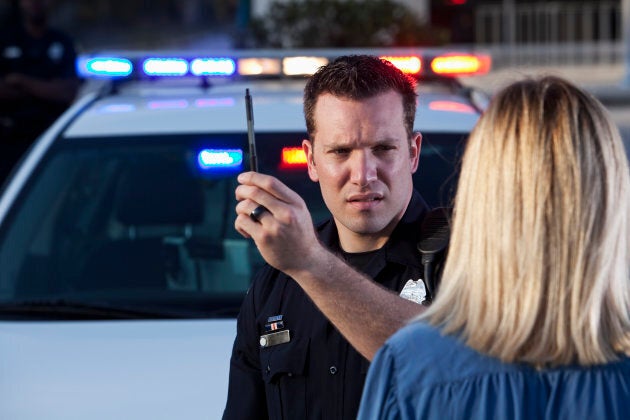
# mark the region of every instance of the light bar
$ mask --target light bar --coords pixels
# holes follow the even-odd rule
[[[188,73],[189,65],[187,60],[179,58],[149,58],[144,60],[142,68],[145,74],[149,76],[183,76]]]
[[[281,151],[281,168],[292,168],[307,167],[307,160],[304,151],[301,147],[284,147]]]
[[[422,68],[422,63],[420,57],[416,56],[382,56],[379,58],[386,60],[390,62],[401,71],[406,74],[419,74]]]
[[[300,56],[298,57],[288,57],[283,59],[282,68],[283,66],[283,73],[288,76],[294,76],[311,75],[317,71],[322,66],[328,64],[328,59],[323,57],[314,57]]]
[[[204,149],[199,152],[197,159],[199,167],[204,170],[215,169],[228,169],[235,168],[240,169],[243,161],[243,151],[240,149]]]
[[[205,76],[218,75],[229,76],[235,73],[236,67],[234,60],[227,58],[196,58],[191,61],[190,68],[191,73],[196,76]]]
[[[238,74],[244,76],[267,75],[277,75],[281,74],[281,63],[280,59],[272,58],[244,58],[238,60]]]
[[[479,74],[484,74],[488,72],[490,67],[490,58],[485,55],[476,55],[463,54],[459,55],[447,55],[435,57],[431,63],[431,68],[434,73],[439,75],[452,76],[472,75]]]
[[[164,76],[171,77],[236,77],[249,78],[271,76],[283,77],[309,76],[340,55],[360,53],[379,55],[381,59],[387,60],[403,72],[416,78],[450,77],[485,74],[490,70],[491,59],[488,55],[457,52],[415,49],[341,50],[320,50],[284,52],[280,50],[263,52],[251,50],[251,55],[245,51],[226,52],[213,56],[177,54],[173,56],[159,55],[149,56],[139,53],[129,52],[123,57],[108,56],[100,57],[80,57],[77,61],[77,72],[84,77],[123,77],[132,75],[139,79],[145,76],[156,77]]]
[[[82,77],[122,77],[129,76],[133,70],[132,62],[124,58],[106,57],[95,57],[93,58],[80,58],[77,62],[77,72]]]

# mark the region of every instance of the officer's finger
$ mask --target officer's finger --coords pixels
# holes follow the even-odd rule
[[[247,230],[241,226],[241,223],[239,222],[239,218],[242,216],[237,216],[234,223],[235,230],[242,236],[247,239],[251,238],[251,236]]]
[[[278,199],[265,190],[257,186],[244,184],[238,186],[235,191],[236,199],[241,202],[237,205],[237,212],[245,214],[250,214],[257,206],[262,205],[271,215],[278,215],[286,213],[290,209],[296,205],[288,203]]]
[[[236,211],[237,215],[241,214],[245,215],[249,215],[252,220],[259,222],[262,217],[266,215],[271,215],[268,209],[264,206],[254,201],[246,199],[239,202],[236,207]]]
[[[236,218],[234,224],[235,228],[240,234],[246,238],[250,238],[255,239],[260,230],[263,229],[262,224],[258,221],[255,220],[248,214],[239,213]]]
[[[242,184],[238,186],[235,193],[237,200],[250,200],[263,206],[267,209],[274,218],[286,222],[290,222],[297,219],[304,219],[305,215],[309,211],[301,197],[272,177],[268,177],[272,183],[276,181],[281,185],[281,189],[286,188],[289,194],[286,195],[295,195],[295,198],[290,198],[278,199],[277,196],[272,194],[267,190],[256,185],[248,184]]]
[[[271,213],[268,209],[254,201],[246,199],[239,202],[235,208],[237,216],[235,223],[235,229],[243,236],[247,238],[254,238],[256,231],[260,229],[263,219],[273,217]]]
[[[260,204],[250,199],[241,199],[237,204],[235,208],[237,215],[241,214],[246,215],[248,215]]]
[[[238,175],[238,182],[244,185],[250,185],[255,186],[265,191],[270,194],[275,198],[289,204],[296,204],[302,201],[299,195],[275,177],[255,172],[245,172]]]

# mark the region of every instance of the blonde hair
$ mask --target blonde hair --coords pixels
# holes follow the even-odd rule
[[[523,362],[541,366],[565,365],[572,363],[587,365],[609,362],[630,351],[629,223],[630,183],[628,164],[619,132],[600,103],[594,98],[568,82],[554,76],[514,83],[497,94],[469,137],[456,195],[450,247],[437,299],[422,318],[441,328],[444,333],[458,335],[472,348],[507,362]]]

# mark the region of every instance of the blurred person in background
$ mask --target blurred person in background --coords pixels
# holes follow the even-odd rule
[[[469,138],[455,200],[453,229],[440,291],[432,306],[415,321],[394,334],[378,352],[369,371],[359,414],[360,419],[517,418],[569,418],[614,419],[627,418],[630,407],[630,286],[629,278],[630,184],[628,161],[617,129],[598,100],[560,78],[547,77],[514,83],[496,95]]]
[[[0,32],[0,180],[4,180],[14,165],[37,136],[43,132],[73,101],[80,85],[75,66],[76,52],[72,39],[67,35],[49,26],[48,20],[51,4],[51,0],[20,0],[12,3],[13,8],[10,21]]]

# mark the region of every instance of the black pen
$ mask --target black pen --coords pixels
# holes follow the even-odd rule
[[[248,140],[249,146],[250,168],[251,171],[258,172],[258,166],[255,141],[254,126],[253,110],[252,103],[252,98],[249,92],[249,89],[246,89],[245,98],[246,112],[247,122]]]
[[[258,166],[255,140],[253,111],[252,102],[252,98],[249,92],[246,88],[245,97],[248,137],[250,160],[250,170],[258,173]],[[260,223],[259,217],[268,209],[264,205],[259,205],[250,213],[250,217],[256,222]]]

